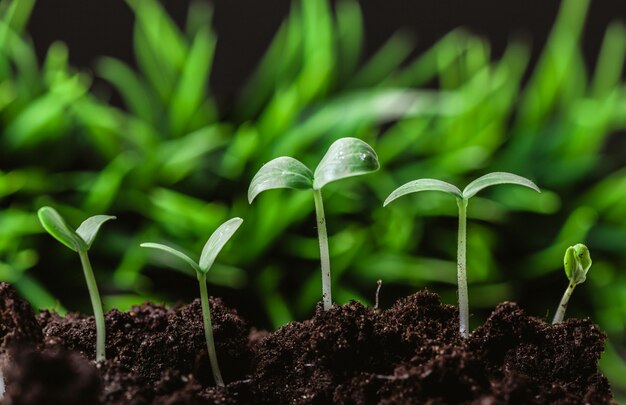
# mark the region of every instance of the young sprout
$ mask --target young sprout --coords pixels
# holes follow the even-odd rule
[[[61,216],[55,209],[46,206],[39,209],[38,214],[39,219],[44,229],[51,235],[63,244],[79,254],[85,277],[93,309],[96,326],[96,361],[100,361],[105,359],[105,327],[103,310],[98,289],[88,255],[88,251],[92,244],[102,224],[106,221],[117,218],[113,216],[101,215],[93,216],[85,220],[75,231],[69,227]]]
[[[269,189],[286,188],[305,190],[312,190],[315,206],[320,252],[322,279],[322,293],[324,310],[328,310],[332,307],[331,286],[331,279],[328,240],[321,191],[322,187],[331,182],[345,178],[365,174],[378,170],[379,164],[377,156],[373,149],[366,143],[356,138],[347,137],[339,139],[333,143],[316,168],[314,173],[301,162],[291,157],[279,157],[274,159],[262,166],[252,180],[248,192],[248,200],[250,205],[258,194]]]
[[[574,246],[570,246],[566,251],[564,258],[564,270],[569,280],[569,284],[561,300],[552,322],[554,324],[559,323],[563,321],[568,302],[576,285],[583,283],[586,279],[586,275],[592,264],[592,262],[588,248],[583,244],[578,243]]]
[[[540,192],[539,188],[531,181],[523,177],[514,174],[503,172],[495,172],[483,176],[473,181],[462,191],[454,185],[436,179],[421,179],[409,182],[401,186],[391,193],[385,201],[383,206],[387,205],[396,199],[406,194],[430,190],[447,192],[456,198],[459,211],[459,219],[457,249],[457,273],[459,308],[459,327],[462,337],[469,337],[469,308],[466,269],[466,213],[469,199],[486,187],[501,184],[514,184],[524,186]]]
[[[379,309],[379,295],[382,284],[383,283],[381,279],[377,280],[377,287],[375,295],[375,304],[374,309],[377,310]]]
[[[244,221],[240,218],[236,217],[227,221],[215,230],[206,243],[202,250],[199,262],[197,263],[185,254],[168,246],[156,243],[142,243],[140,247],[152,248],[164,251],[181,259],[187,263],[195,270],[199,284],[205,338],[210,362],[215,382],[217,386],[224,386],[216,354],[213,334],[206,282],[206,277],[218,254]]]

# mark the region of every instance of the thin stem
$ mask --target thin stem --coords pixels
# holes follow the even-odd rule
[[[562,322],[564,318],[565,312],[567,308],[568,302],[573,292],[576,285],[575,283],[570,282],[564,294],[563,295],[557,310],[553,319],[552,324],[554,324]]]
[[[332,307],[331,286],[330,262],[329,255],[328,240],[321,190],[313,189],[316,214],[318,235],[320,250],[320,254],[322,278],[322,293],[324,310],[328,310]]]
[[[203,273],[198,273],[198,277],[203,318],[205,338],[211,367],[216,385],[223,387],[224,383],[221,374],[218,363],[213,336],[212,327],[206,282],[206,275]]]
[[[465,338],[469,337],[469,312],[468,293],[466,267],[466,212],[468,200],[463,198],[458,198],[457,203],[459,210],[458,243],[457,250],[457,269],[458,289],[459,311],[459,327],[461,335]]]
[[[96,361],[100,361],[105,360],[105,340],[106,334],[104,317],[102,304],[90,261],[86,250],[78,250],[79,255],[83,269],[93,309],[96,326]]]

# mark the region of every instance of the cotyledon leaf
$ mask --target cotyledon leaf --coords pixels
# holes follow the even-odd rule
[[[196,272],[201,272],[200,268],[197,263],[185,254],[177,250],[165,245],[157,243],[143,243],[139,246],[146,248],[151,248],[164,251],[181,259],[188,263]]]
[[[375,151],[367,143],[357,138],[347,137],[339,139],[333,143],[317,167],[314,174],[313,188],[318,191],[325,185],[331,182],[345,178],[372,172],[378,170],[380,166]]]
[[[390,194],[384,202],[383,206],[387,205],[396,199],[407,194],[424,191],[440,191],[445,192],[459,198],[463,197],[460,189],[449,183],[434,179],[420,179],[418,180],[411,181],[399,187]]]
[[[537,185],[528,179],[511,173],[503,172],[493,172],[480,177],[473,181],[464,189],[462,194],[463,198],[468,199],[472,197],[481,190],[487,187],[500,184],[514,184],[524,186],[532,189],[538,192],[541,192]]]
[[[243,222],[243,219],[236,217],[229,220],[216,229],[203,248],[199,262],[200,270],[205,273],[209,271],[215,259],[224,246],[238,229]]]
[[[76,233],[82,238],[86,245],[87,249],[90,248],[102,224],[110,220],[116,219],[116,216],[101,215],[97,215],[89,218],[82,222],[78,229],[77,227]]]
[[[74,230],[70,228],[62,217],[54,208],[47,206],[38,209],[38,216],[41,223],[45,230],[52,236],[64,245],[77,252],[82,249],[86,248],[85,242]]]
[[[248,200],[250,204],[257,195],[266,190],[280,188],[305,189],[311,189],[313,185],[313,173],[306,166],[296,159],[289,157],[280,157],[270,161],[260,168],[252,180],[248,190]]]

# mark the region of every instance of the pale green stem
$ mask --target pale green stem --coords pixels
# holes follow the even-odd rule
[[[567,308],[568,302],[573,292],[576,285],[575,283],[570,282],[561,300],[552,322],[554,324],[562,322],[564,318],[565,312]]]
[[[223,387],[224,383],[221,374],[218,363],[213,336],[212,327],[208,297],[206,282],[206,275],[203,273],[198,273],[198,277],[203,318],[205,338],[211,367],[216,385]]]
[[[96,361],[101,361],[105,359],[105,341],[106,333],[103,309],[98,289],[91,265],[86,250],[78,250],[79,255],[83,269],[93,309],[96,326]]]
[[[459,312],[459,328],[461,335],[466,339],[469,335],[469,313],[468,292],[466,266],[466,213],[468,200],[463,198],[458,198],[457,203],[459,210],[458,243],[457,248],[457,268],[458,290]]]
[[[332,307],[331,286],[331,281],[330,264],[327,232],[321,190],[317,190],[313,189],[316,214],[318,235],[320,250],[320,254],[322,278],[322,293],[324,310],[328,310]]]

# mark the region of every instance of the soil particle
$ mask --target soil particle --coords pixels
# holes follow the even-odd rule
[[[554,326],[526,314],[515,304],[506,302],[498,306],[484,325],[478,328],[466,340],[459,336],[456,307],[441,304],[437,295],[424,291],[399,300],[391,309],[380,311],[352,302],[323,312],[320,304],[311,320],[290,323],[274,333],[252,329],[232,310],[225,307],[219,299],[211,299],[214,332],[220,366],[227,386],[214,387],[205,344],[199,300],[185,306],[170,308],[155,304],[145,304],[125,313],[113,310],[106,314],[107,336],[107,360],[96,365],[87,360],[94,357],[95,326],[92,318],[74,314],[64,317],[44,311],[37,318],[39,325],[10,288],[0,285],[0,308],[10,308],[0,314],[9,321],[1,336],[15,336],[15,342],[44,348],[43,352],[21,349],[8,373],[12,387],[46,387],[53,390],[71,382],[62,381],[50,388],[45,385],[53,364],[69,371],[54,374],[55,379],[80,373],[88,381],[99,381],[101,385],[77,381],[78,387],[91,387],[92,400],[83,403],[132,404],[385,404],[581,404],[612,404],[612,395],[606,378],[598,371],[597,363],[604,346],[605,335],[588,319],[572,319]],[[17,398],[14,391],[10,391],[10,399]],[[84,394],[83,388],[72,388]]]

